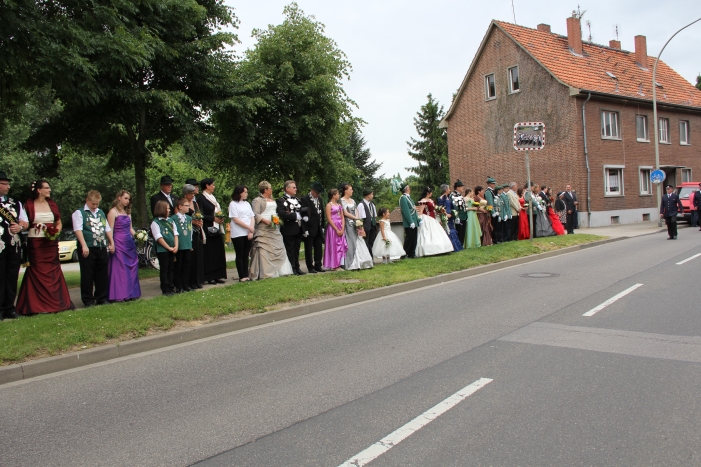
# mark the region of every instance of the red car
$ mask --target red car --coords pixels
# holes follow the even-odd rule
[[[678,195],[684,208],[683,217],[686,221],[691,219],[690,206],[690,194],[694,191],[698,191],[700,187],[699,186],[699,182],[684,182],[678,185],[675,191]]]

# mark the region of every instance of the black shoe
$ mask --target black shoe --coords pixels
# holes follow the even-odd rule
[[[95,302],[82,302],[84,303],[84,307],[87,308],[95,306]]]
[[[193,290],[190,288],[184,288],[180,291],[183,292],[183,293],[185,292],[189,292]]]
[[[308,268],[308,272],[310,273],[314,273],[312,274],[319,272],[313,268]]]
[[[324,267],[319,267],[317,268],[313,268],[317,271],[315,272],[323,273],[328,271],[329,270],[322,268]]]
[[[221,279],[216,279],[214,282],[214,283],[219,284],[224,284],[225,282],[225,280]]]
[[[19,318],[19,315],[14,311],[12,311],[8,313],[6,312],[0,319],[15,319]]]
[[[211,280],[206,282],[208,283],[206,284],[215,285],[217,282],[215,280]]]
[[[192,290],[198,289],[202,289],[204,287],[200,284],[197,284],[193,285],[189,288]]]
[[[110,303],[107,301],[98,301],[100,302],[96,302],[96,306],[105,305]]]
[[[668,240],[674,240],[674,237],[668,237],[667,241]]]
[[[303,273],[299,268],[293,270],[294,274],[300,276],[305,275],[304,271]]]
[[[677,238],[677,236],[674,236],[673,239],[676,240]]]
[[[167,292],[162,295],[169,297],[176,295],[175,294],[174,292],[173,292]]]

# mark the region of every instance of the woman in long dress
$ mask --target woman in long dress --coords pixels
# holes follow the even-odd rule
[[[486,209],[488,203],[482,195],[483,189],[482,185],[474,188],[474,199],[479,205],[477,211],[480,227],[482,232],[481,245],[484,246],[488,246],[493,244],[492,235],[491,214]]]
[[[279,224],[275,224],[273,219],[277,217],[277,204],[272,197],[272,186],[266,181],[262,181],[258,186],[261,195],[252,201],[251,206],[254,214],[255,228],[251,251],[250,278],[254,280],[291,275],[293,271],[287,256],[282,236],[279,229]]]
[[[324,257],[323,262],[324,268],[332,270],[339,270],[344,263],[348,249],[348,245],[344,234],[345,226],[343,208],[339,203],[340,195],[339,191],[335,188],[328,191],[329,201],[325,207],[327,223],[325,239]]]
[[[533,194],[533,199],[537,202],[537,206],[533,206],[536,211],[536,218],[535,227],[537,231],[534,237],[547,237],[556,235],[553,229],[547,213],[548,206],[547,205],[547,200],[542,199],[539,195]]]
[[[351,197],[353,193],[353,187],[349,184],[343,184],[341,190],[341,205],[344,211],[345,225],[345,230],[344,234],[348,245],[344,268],[348,270],[367,269],[372,268],[374,264],[372,257],[364,240],[359,232],[365,233],[356,227],[357,220],[362,224],[362,219],[360,219],[356,211],[357,207],[355,202]]]
[[[466,233],[465,248],[474,248],[481,247],[481,240],[482,234],[477,211],[478,209],[475,203],[471,190],[468,189],[465,197],[465,201],[467,208],[467,220]]]
[[[110,256],[108,265],[109,283],[108,301],[126,301],[140,298],[141,292],[138,274],[138,257],[133,236],[135,235],[130,216],[132,205],[131,194],[125,190],[121,190],[117,194],[107,215],[107,220],[113,233],[115,252]]]
[[[204,242],[206,239],[204,232],[203,219],[197,219],[201,214],[201,210],[196,198],[198,186],[188,183],[183,188],[183,196],[190,201],[190,209],[187,214],[193,219],[192,222],[193,229],[192,236],[192,250],[190,260],[190,266],[191,268],[189,286],[190,289],[202,289],[204,282]],[[191,181],[196,183],[196,179]]]
[[[523,197],[523,189],[518,189],[519,202],[521,209],[519,217],[519,222],[518,226],[517,239],[522,240],[530,239],[530,230],[528,218],[528,211],[525,206],[526,203]]]
[[[448,219],[447,220],[447,226],[450,240],[455,252],[463,250],[463,246],[458,238],[457,232],[455,228],[454,217],[457,212],[453,208],[453,203],[450,194],[450,187],[446,184],[441,185],[442,196],[438,198],[437,202],[439,206],[443,206],[445,208]]]
[[[18,314],[27,315],[42,313],[54,313],[62,311],[75,309],[70,296],[60,264],[58,250],[58,239],[51,240],[45,236],[45,232],[48,227],[54,227],[60,231],[62,224],[58,206],[50,197],[51,189],[46,180],[38,180],[31,185],[31,197],[25,205],[29,223],[28,240],[28,254],[29,264],[24,274],[17,300],[16,309]]]
[[[430,256],[453,252],[454,249],[450,239],[440,222],[435,219],[435,204],[432,199],[432,187],[425,187],[417,204],[419,206],[424,206],[424,212],[419,214],[420,223],[418,227],[416,253],[416,257]]]
[[[206,242],[204,245],[204,280],[210,284],[219,284],[224,283],[227,277],[226,268],[226,255],[224,245],[225,228],[223,223],[224,219],[215,215],[223,212],[219,203],[213,194],[215,190],[215,180],[212,178],[205,178],[200,182],[202,193],[198,198],[203,219],[203,226],[206,238]]]
[[[390,263],[394,260],[400,259],[401,257],[407,255],[402,245],[402,241],[391,231],[390,214],[388,208],[382,208],[377,212],[381,218],[379,222],[379,233],[375,240],[372,250],[374,257],[383,259],[383,263]]]

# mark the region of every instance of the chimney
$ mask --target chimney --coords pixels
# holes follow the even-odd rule
[[[573,52],[580,55],[583,55],[582,41],[581,36],[581,28],[580,19],[574,16],[567,18],[567,27],[568,43],[571,50]],[[637,45],[637,38],[636,43]]]
[[[544,32],[551,33],[551,29],[550,25],[542,23],[537,25],[537,30],[540,31]]]
[[[621,42],[617,40],[610,40],[609,43],[609,47],[614,49],[621,50]]]
[[[648,59],[646,43],[646,36],[641,35],[637,35],[634,39],[635,39],[635,58],[637,63],[643,68],[648,69]]]

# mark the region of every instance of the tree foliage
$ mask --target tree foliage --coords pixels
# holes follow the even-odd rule
[[[447,135],[446,130],[439,128],[439,124],[445,114],[443,107],[429,94],[427,103],[423,105],[414,120],[414,125],[418,134],[419,139],[412,138],[407,144],[410,149],[408,153],[413,159],[417,161],[419,165],[406,168],[418,176],[419,185],[436,187],[443,183],[447,183],[449,179],[449,169]]]
[[[244,175],[268,178],[295,179],[301,187],[311,180],[319,180],[327,184],[349,177],[356,171],[339,149],[344,146],[348,133],[348,126],[356,123],[351,111],[355,104],[345,93],[341,82],[349,77],[351,65],[333,40],[324,35],[324,26],[312,16],[306,16],[295,2],[284,8],[285,21],[281,24],[252,32],[258,42],[247,53],[235,71],[236,96],[226,101],[214,115],[219,141],[219,166],[222,170],[234,166]]]
[[[696,86],[700,91],[701,89],[701,74],[698,75],[696,81],[697,81]]]
[[[373,159],[370,149],[366,147],[366,140],[355,125],[348,125],[348,134],[345,145],[340,149],[346,160],[350,164],[356,169],[355,174],[349,179],[340,182],[349,182],[354,188],[354,198],[360,201],[364,189],[378,190],[381,179],[381,175],[376,174],[382,164]]]

